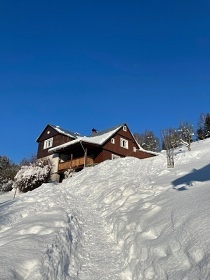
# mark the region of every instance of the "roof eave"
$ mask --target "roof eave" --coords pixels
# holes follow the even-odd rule
[[[65,144],[62,144],[62,145],[51,148],[47,151],[50,153],[55,153],[60,151],[65,150],[69,148],[79,144],[80,143],[82,143],[86,145],[89,145],[98,147],[102,145],[102,144],[97,143],[93,143],[86,141],[85,141],[81,139],[81,140],[78,141],[72,144],[70,143],[73,141],[69,141],[71,142],[67,145],[63,146]]]

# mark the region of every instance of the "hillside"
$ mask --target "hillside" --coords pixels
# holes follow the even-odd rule
[[[126,280],[149,279],[191,279],[210,279],[210,190],[210,162],[209,158],[210,148],[210,139],[192,143],[192,151],[181,149],[176,151],[175,162],[175,168],[167,169],[164,151],[158,157],[141,160],[134,158],[127,158],[104,162],[94,167],[87,168],[59,184],[45,184],[33,191],[21,195],[12,201],[13,192],[0,196],[0,253],[1,258],[0,267],[1,280],[25,279],[36,280],[48,279],[53,280],[69,279],[78,280],[112,280],[119,279]]]

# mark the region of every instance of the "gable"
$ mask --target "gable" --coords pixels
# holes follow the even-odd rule
[[[67,130],[63,129],[58,126],[56,126],[48,124],[40,135],[37,139],[36,142],[38,142],[38,143],[47,139],[55,136],[56,135],[61,134],[66,136],[70,139],[75,139],[80,135],[75,133],[74,133]]]
[[[41,158],[45,157],[49,155],[49,149],[53,147],[58,146],[75,139],[75,136],[71,135],[67,130],[63,130],[58,127],[53,126],[48,124],[43,131],[36,141],[38,142],[38,147],[37,158]]]
[[[123,125],[122,125],[120,129],[113,135],[104,143],[103,148],[104,149],[111,152],[115,153],[119,155],[128,156],[132,154],[133,154],[134,149],[139,149],[139,147],[134,138],[127,125],[125,124]]]
[[[152,157],[157,155],[157,153],[150,151],[144,150],[138,143],[135,138],[126,124],[125,124],[121,126],[121,128],[106,141],[103,146],[103,150],[112,153],[117,156],[131,156],[136,157],[140,159],[145,158]]]
[[[38,143],[43,141],[49,138],[53,137],[59,133],[50,125],[47,125],[41,134],[37,139],[36,142],[38,142]]]

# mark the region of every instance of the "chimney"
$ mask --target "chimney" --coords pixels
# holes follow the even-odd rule
[[[92,128],[92,134],[96,134],[98,131],[94,128]]]

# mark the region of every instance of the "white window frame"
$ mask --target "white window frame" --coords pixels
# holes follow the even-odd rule
[[[125,138],[120,138],[120,146],[123,148],[128,149],[128,140],[124,139]]]
[[[111,154],[111,158],[112,160],[120,158],[120,156],[115,154]]]
[[[115,144],[115,139],[113,138],[111,138],[111,143],[114,144]]]
[[[127,126],[125,124],[123,127],[123,131],[127,131]]]
[[[44,146],[43,149],[47,149],[51,147],[52,147],[53,143],[53,137],[48,139],[47,138],[44,142]]]

